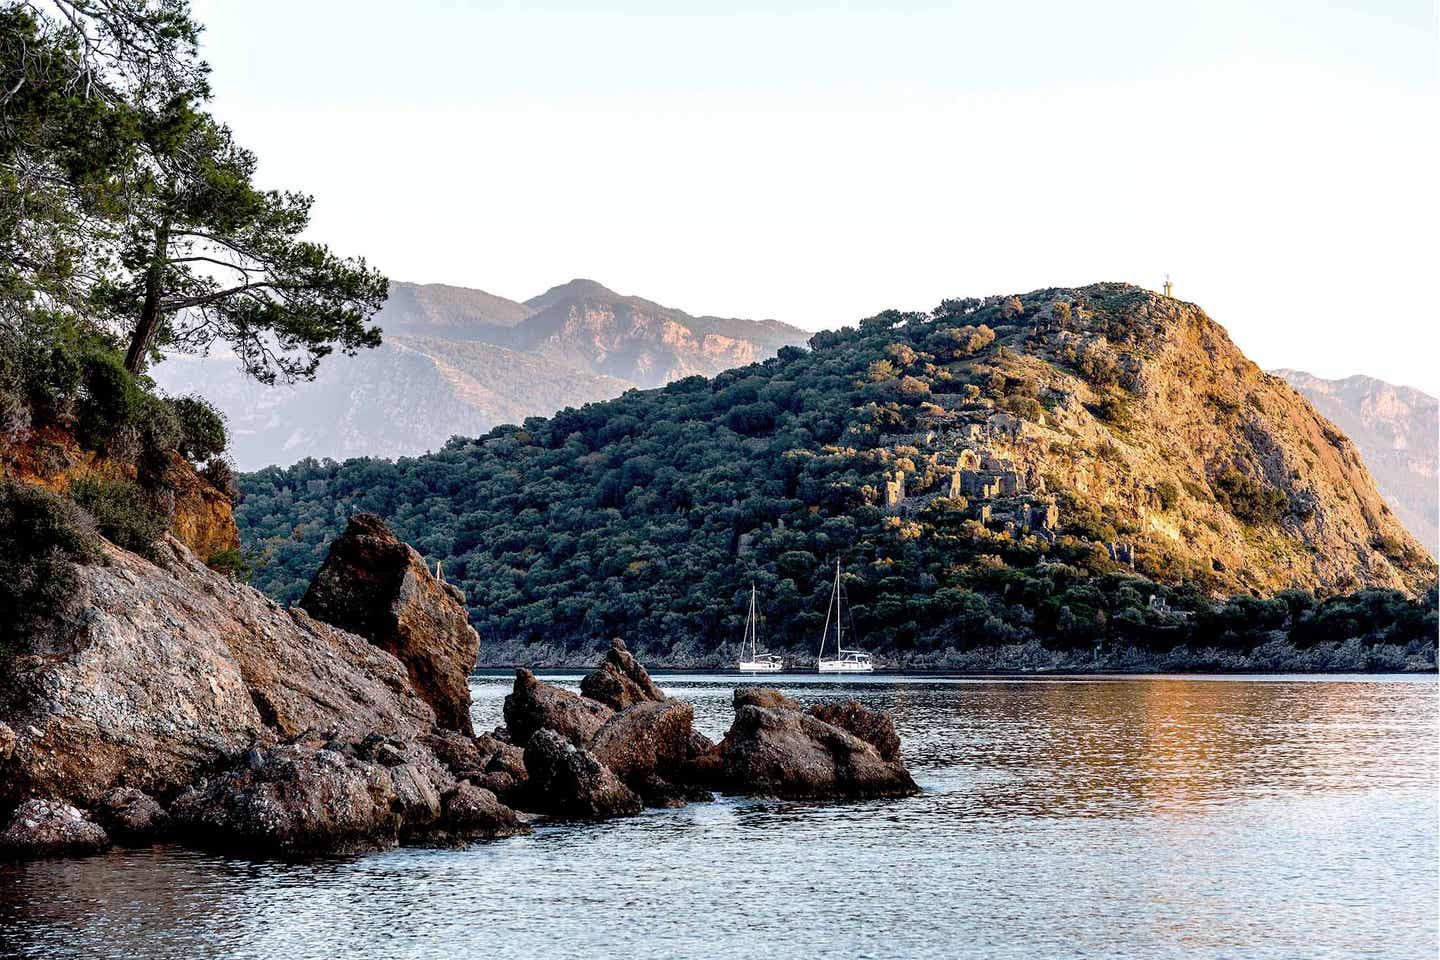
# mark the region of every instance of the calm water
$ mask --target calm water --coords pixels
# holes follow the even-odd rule
[[[804,804],[732,798],[600,825],[544,827],[534,835],[455,851],[413,849],[295,864],[239,861],[166,848],[0,869],[0,954],[42,957],[633,957],[1265,957],[1426,958],[1437,954],[1437,685],[1434,678],[1185,678],[945,681],[869,678],[837,684],[797,676],[776,683],[803,701],[851,694],[894,713],[923,796],[899,802]],[[732,677],[658,677],[669,692],[695,702],[699,728],[716,737],[729,724]],[[497,724],[508,679],[476,678],[476,717],[483,729]]]

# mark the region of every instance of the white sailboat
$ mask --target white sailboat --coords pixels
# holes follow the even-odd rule
[[[752,582],[752,587],[749,610],[741,645],[740,658],[737,665],[741,673],[777,673],[783,669],[783,661],[779,655],[758,652],[758,618],[755,587]]]
[[[827,607],[826,623],[822,635],[817,663],[818,673],[871,673],[874,668],[871,656],[857,648],[847,649],[843,647],[843,618],[840,563],[837,558],[836,571],[831,600]],[[835,643],[834,656],[827,659],[826,650],[833,614]]]

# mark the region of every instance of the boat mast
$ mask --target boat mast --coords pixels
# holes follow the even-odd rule
[[[751,659],[753,662],[758,654],[758,620],[756,608],[756,589],[752,580],[752,591],[750,601],[749,621],[751,645],[752,646]]]
[[[837,632],[837,659],[843,659],[842,642],[842,619],[840,585],[840,561],[837,557],[836,565],[835,594],[835,612]]]

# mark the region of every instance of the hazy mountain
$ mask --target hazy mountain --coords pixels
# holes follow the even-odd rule
[[[1381,493],[1406,527],[1435,555],[1440,554],[1440,496],[1436,495],[1440,472],[1440,400],[1414,388],[1394,385],[1371,377],[1357,375],[1337,380],[1323,379],[1302,371],[1278,370],[1273,372],[1284,378],[1350,437],[1359,449]]]
[[[638,298],[622,296],[591,280],[573,280],[522,304],[478,290],[435,284],[392,283],[391,297],[375,319],[384,332],[385,345],[356,357],[332,357],[323,362],[315,382],[269,388],[242,377],[232,355],[170,358],[152,371],[161,388],[173,394],[198,393],[214,401],[229,418],[235,463],[245,470],[304,458],[413,455],[440,448],[451,436],[478,436],[497,425],[617,396],[632,387],[654,387],[692,374],[708,375],[772,356],[781,345],[804,343],[808,333],[778,322],[694,316]]]

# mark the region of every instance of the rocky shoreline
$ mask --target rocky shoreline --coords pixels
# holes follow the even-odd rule
[[[907,796],[919,791],[904,765],[892,721],[856,703],[802,708],[776,691],[745,687],[735,692],[735,721],[719,744],[693,730],[693,707],[663,694],[619,639],[574,693],[518,669],[501,728],[477,736],[471,728],[468,674],[479,645],[456,589],[435,578],[414,550],[396,540],[378,519],[362,514],[336,542],[300,607],[288,610],[209,570],[172,538],[154,563],[107,544],[105,562],[82,568],[80,600],[53,642],[18,653],[0,694],[0,859],[73,856],[164,841],[251,855],[298,855],[380,849],[404,843],[452,845],[528,832],[534,819],[596,820],[709,799],[717,791],[800,799]]]

